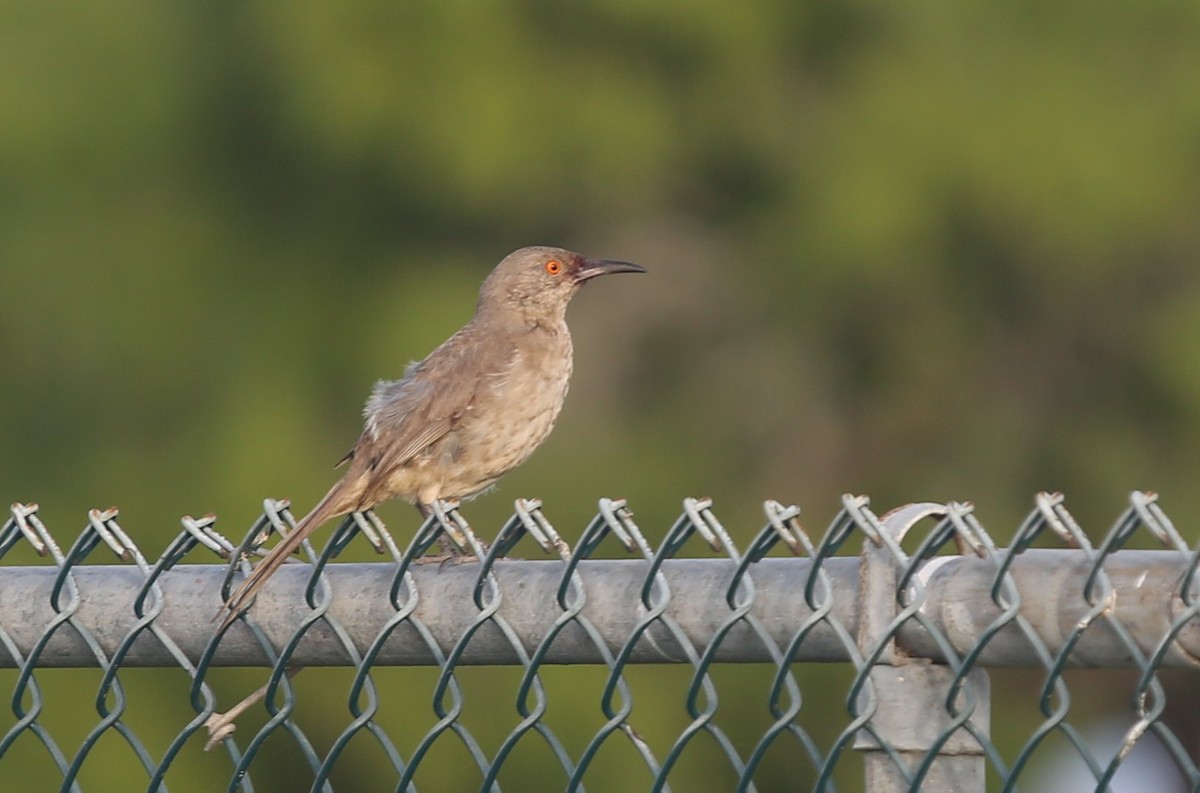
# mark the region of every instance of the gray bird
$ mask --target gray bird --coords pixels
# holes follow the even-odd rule
[[[353,449],[338,464],[350,463],[347,472],[281,542],[269,552],[227,600],[225,625],[232,621],[309,534],[331,518],[366,509],[397,497],[415,505],[428,518],[437,499],[452,501],[470,498],[492,486],[499,478],[524,462],[551,432],[566,395],[573,363],[572,344],[565,318],[568,303],[586,280],[609,273],[646,272],[643,267],[624,261],[588,259],[570,251],[551,247],[526,247],[505,257],[483,283],[473,319],[421,361],[410,364],[401,380],[378,381],[364,409],[365,427]]]

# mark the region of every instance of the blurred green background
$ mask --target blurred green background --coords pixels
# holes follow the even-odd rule
[[[1200,418],[1200,6],[1184,1],[725,3],[691,0],[556,3],[0,3],[0,486],[7,501],[38,501],[49,528],[68,545],[91,507],[120,506],[122,524],[152,559],[178,531],[180,515],[216,512],[220,530],[239,539],[267,497],[290,497],[303,513],[335,479],[331,466],[358,437],[361,407],[375,379],[395,377],[469,318],[478,283],[503,255],[525,244],[551,244],[645,264],[649,275],[601,280],[579,296],[570,313],[577,351],[573,390],[556,432],[532,460],[465,513],[489,537],[519,496],[536,496],[568,540],[581,531],[600,496],[627,497],[651,540],[661,538],[686,495],[707,496],[740,541],[760,527],[762,498],[802,504],[807,528],[819,536],[846,491],[869,493],[878,512],[908,500],[972,500],[996,538],[1007,539],[1038,490],[1059,490],[1094,538],[1103,534],[1133,488],[1156,489],[1188,539],[1200,499],[1195,483]],[[190,718],[181,675],[163,675],[151,711],[168,737]],[[67,712],[93,696],[99,676],[80,673],[57,688]],[[682,684],[656,701],[653,682],[638,704],[682,724]],[[192,779],[219,780],[229,766],[197,752],[185,759]],[[314,690],[314,713],[345,713],[343,684]],[[415,511],[393,504],[380,513],[401,539],[415,527]],[[482,677],[478,689],[509,717],[514,693]],[[339,779],[353,790],[377,790],[366,760]],[[397,671],[415,711],[429,717],[428,693]],[[644,779],[635,767],[613,764],[614,791]],[[579,712],[594,713],[598,691],[577,694]],[[784,790],[788,783],[767,774],[759,790]]]

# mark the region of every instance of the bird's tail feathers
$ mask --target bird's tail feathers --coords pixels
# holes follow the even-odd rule
[[[267,581],[301,545],[305,538],[326,521],[340,514],[345,514],[348,510],[340,506],[341,487],[339,483],[304,517],[299,521],[291,532],[272,548],[233,592],[223,606],[224,615],[221,626],[222,630],[245,610]]]

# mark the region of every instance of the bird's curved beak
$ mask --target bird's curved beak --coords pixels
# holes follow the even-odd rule
[[[580,283],[594,277],[613,273],[632,272],[645,273],[646,269],[639,265],[625,261],[611,260],[581,259],[580,265],[574,274],[573,278],[576,283]]]

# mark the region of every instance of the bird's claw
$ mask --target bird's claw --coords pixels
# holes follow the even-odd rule
[[[413,563],[418,565],[435,564],[439,564],[439,571],[447,565],[456,565],[480,561],[478,557],[472,554],[467,554],[450,552],[422,556],[415,559]]]
[[[212,713],[204,724],[209,733],[209,737],[204,746],[204,751],[209,752],[231,735],[236,729],[236,725],[227,713]]]
[[[203,724],[210,734],[204,748],[206,752],[210,751],[227,738],[236,730],[235,720],[249,708],[264,698],[270,686],[269,683],[262,686],[224,713],[213,712]],[[301,667],[291,667],[286,670],[286,675],[290,679],[303,668]]]

